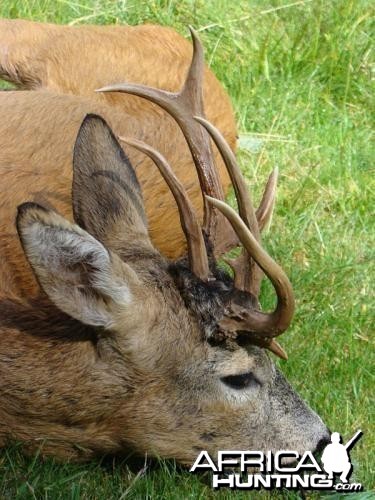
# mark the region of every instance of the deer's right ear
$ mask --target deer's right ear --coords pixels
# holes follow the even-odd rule
[[[17,229],[27,258],[41,286],[54,304],[67,314],[89,325],[110,328],[115,324],[118,311],[136,321],[141,319],[136,317],[136,305],[140,302],[139,295],[142,291],[142,285],[132,268],[106,249],[104,245],[78,226],[71,223],[52,210],[48,210],[34,203],[25,203],[18,208]]]
[[[73,185],[72,192],[74,219],[80,227],[86,230],[109,248],[123,257],[133,253],[141,257],[143,253],[155,252],[148,235],[146,218],[141,189],[134,170],[125,154],[108,125],[100,116],[90,114],[86,116],[79,130],[74,148],[73,165]]]

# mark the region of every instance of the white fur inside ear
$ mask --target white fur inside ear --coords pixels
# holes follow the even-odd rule
[[[120,306],[128,306],[131,301],[131,292],[123,277],[115,275],[110,254],[102,244],[85,231],[61,218],[64,223],[57,225],[49,225],[39,221],[34,221],[22,229],[22,238],[26,253],[35,272],[46,293],[57,306],[71,316],[87,324],[97,326],[110,327],[112,323],[111,301]]]

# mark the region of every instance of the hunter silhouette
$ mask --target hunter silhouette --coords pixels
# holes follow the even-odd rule
[[[352,467],[348,451],[352,444],[363,434],[359,430],[346,445],[341,444],[341,437],[339,433],[335,432],[331,434],[331,444],[327,445],[323,452],[321,459],[324,469],[328,474],[328,479],[333,479],[333,473],[341,473],[340,478],[343,483],[347,483],[348,481],[347,477],[350,472]]]

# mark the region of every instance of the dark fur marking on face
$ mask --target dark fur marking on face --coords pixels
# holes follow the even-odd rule
[[[169,271],[185,303],[186,307],[194,313],[203,329],[204,333],[204,338],[209,341],[213,347],[221,347],[227,350],[236,350],[238,345],[245,346],[244,339],[249,343],[250,339],[248,334],[241,336],[241,342],[234,341],[229,338],[223,338],[219,335],[213,335],[220,331],[218,323],[223,317],[227,306],[231,303],[235,303],[246,309],[257,308],[257,299],[248,293],[234,288],[234,283],[232,278],[224,271],[217,266],[213,258],[210,258],[210,269],[214,279],[208,282],[204,282],[195,276],[190,270],[186,260],[182,260],[169,266]]]
[[[233,288],[233,283],[229,275],[220,270],[215,265],[213,272],[215,279],[206,283],[195,276],[190,270],[185,260],[169,265],[169,271],[185,303],[186,307],[194,313],[204,330],[207,339],[217,330],[217,323],[223,316],[225,305],[230,295]]]

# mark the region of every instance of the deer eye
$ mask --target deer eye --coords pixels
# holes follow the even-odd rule
[[[259,380],[256,378],[252,372],[242,374],[226,376],[221,378],[221,380],[224,384],[233,389],[239,390],[244,389],[251,387],[259,386],[260,384]]]

